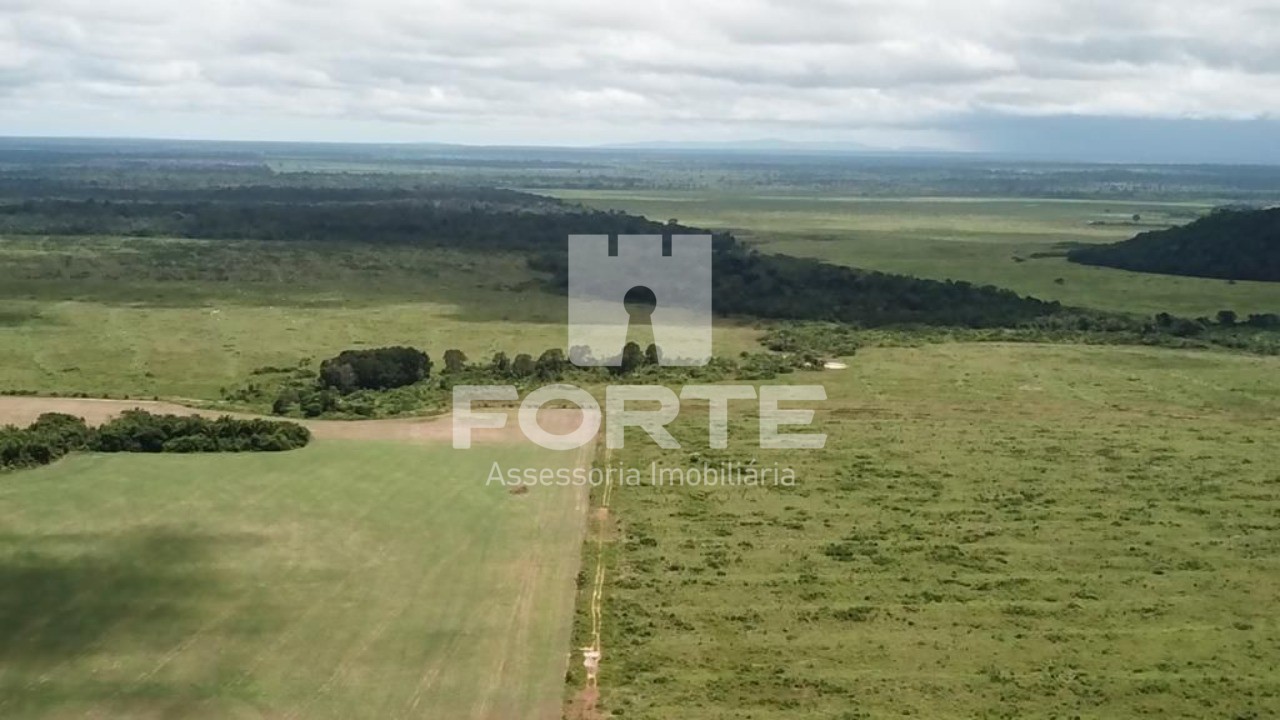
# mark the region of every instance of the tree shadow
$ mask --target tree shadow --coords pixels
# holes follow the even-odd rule
[[[19,327],[43,319],[39,310],[34,307],[14,307],[8,308],[0,307],[0,327]]]
[[[0,714],[68,702],[89,705],[127,703],[140,694],[161,705],[178,708],[210,698],[210,690],[166,681],[163,675],[140,682],[136,677],[87,674],[76,665],[99,655],[121,654],[160,659],[202,628],[235,593],[216,558],[227,551],[259,545],[263,540],[252,534],[214,534],[151,526],[122,533],[0,534],[0,685]]]

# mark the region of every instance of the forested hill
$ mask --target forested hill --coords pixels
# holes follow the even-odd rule
[[[1239,280],[1280,281],[1280,207],[1263,210],[1220,210],[1187,225],[1164,230],[1142,233],[1128,240],[1113,244],[1078,248],[1068,254],[1069,260],[1082,264],[1112,267],[1134,271]]]

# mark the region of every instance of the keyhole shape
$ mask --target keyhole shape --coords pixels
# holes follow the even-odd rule
[[[624,305],[633,324],[650,324],[652,314],[657,304],[656,296],[650,288],[643,286],[635,286],[628,291],[624,297]]]

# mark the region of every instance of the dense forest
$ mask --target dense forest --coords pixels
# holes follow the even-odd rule
[[[743,245],[731,235],[721,234],[713,237],[713,307],[717,315],[780,319],[835,321],[865,327],[900,325],[929,325],[979,328],[1012,326],[1063,311],[1060,304],[1021,296],[1009,290],[957,281],[937,281],[831,265],[813,259],[764,254]],[[562,292],[567,286],[567,256],[562,252],[547,252],[530,259],[531,267],[551,274],[553,287]]]
[[[1128,240],[1113,244],[1082,247],[1071,250],[1067,259],[1081,264],[1105,266],[1135,271],[1237,280],[1280,281],[1280,207],[1263,210],[1220,210],[1187,225],[1163,230],[1142,233]]]

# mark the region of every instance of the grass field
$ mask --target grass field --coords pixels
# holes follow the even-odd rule
[[[577,459],[499,444],[462,454],[422,445],[326,439],[295,453],[209,456],[73,456],[49,467],[0,476],[0,718],[552,718],[560,715],[567,656],[589,623],[591,582],[579,587],[575,642],[568,635],[584,523],[597,518],[604,575],[602,705],[617,718],[727,719],[1212,717],[1255,720],[1280,714],[1280,391],[1278,358],[1146,348],[953,343],[863,349],[844,371],[790,375],[778,382],[825,383],[830,398],[818,414],[829,444],[821,453],[756,450],[755,413],[734,405],[730,450],[709,453],[697,408],[685,410],[675,429],[686,450],[663,453],[637,438],[607,461],[635,466],[731,461],[795,467],[796,486],[618,488],[608,512],[588,515],[584,493],[543,487],[520,496],[484,482],[491,466],[563,466]],[[566,346],[565,299],[542,290],[519,256],[398,247],[107,238],[0,238],[0,390],[213,399],[263,366],[289,366],[351,348],[409,344],[440,354],[458,347],[474,359]],[[761,248],[876,269],[994,284],[1084,307],[1191,315],[1280,311],[1275,285],[1144,275],[1072,265],[1057,256],[1065,242],[1107,242],[1196,217],[1208,204],[764,196],[573,191],[567,198],[738,233]],[[729,322],[717,328],[717,354],[756,348],[757,328]],[[571,695],[583,685],[580,657],[569,665]]]
[[[942,198],[872,199],[846,196],[719,194],[671,191],[648,193],[565,190],[545,193],[598,208],[624,210],[657,219],[673,218],[702,228],[731,230],[766,251],[813,257],[840,264],[936,279],[955,279],[1010,288],[1017,292],[1073,305],[1147,314],[1163,312],[1186,316],[1212,316],[1220,309],[1231,309],[1241,314],[1280,310],[1280,291],[1273,283],[1239,282],[1138,273],[1069,263],[1061,256],[1063,243],[1115,242],[1143,231],[1189,222],[1212,207],[1211,203]]]
[[[585,497],[578,488],[537,488],[521,496],[485,483],[491,462],[559,468],[576,459],[525,445],[464,452],[394,443],[326,441],[291,453],[202,456],[76,455],[49,467],[0,476],[0,718],[25,718],[559,718]]]
[[[604,554],[607,570],[601,692],[605,709],[625,718],[1108,718],[1262,718],[1280,715],[1280,438],[1280,362],[1271,358],[1133,348],[951,344],[865,350],[843,371],[797,375],[793,382],[825,384],[829,397],[817,420],[830,437],[823,451],[762,451],[754,445],[754,413],[734,414],[729,451],[706,453],[704,418],[680,416],[683,453],[663,453],[644,441],[630,444],[612,460],[632,465],[732,460],[795,467],[795,487],[621,487],[613,492]]]
[[[221,388],[241,384],[256,367],[294,365],[302,358],[324,359],[345,349],[404,344],[426,349],[436,361],[449,348],[461,349],[473,358],[486,358],[497,352],[539,354],[550,347],[567,348],[566,298],[539,289],[520,256],[378,246],[97,238],[0,238],[0,390],[216,399]],[[755,329],[726,324],[717,330],[718,352],[729,354],[755,346]]]

